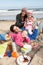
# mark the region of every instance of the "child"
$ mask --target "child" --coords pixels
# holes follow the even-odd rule
[[[25,42],[30,43],[30,39],[27,35],[27,31],[24,30],[23,32],[19,32],[16,34],[12,34],[14,33],[10,34],[10,35],[13,40],[18,46],[22,47],[23,46]]]
[[[32,15],[32,13],[28,13],[27,16],[28,16],[26,20],[25,19],[25,24],[24,25],[25,29],[27,29],[30,34],[32,34],[32,30],[34,26],[33,25],[34,21]]]
[[[30,39],[27,35],[27,31],[24,30],[23,32],[19,32],[16,37],[16,40],[15,41],[17,45],[22,46],[23,46],[25,42],[30,43]],[[19,38],[18,39],[18,37],[19,37]]]
[[[33,18],[32,13],[28,13],[27,16],[28,16],[27,20],[24,25],[25,27],[28,31],[28,35],[31,40],[35,40],[38,34],[38,27],[33,25],[35,20],[34,21],[34,16]]]

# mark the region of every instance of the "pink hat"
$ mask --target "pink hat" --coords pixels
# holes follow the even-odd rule
[[[27,15],[32,15],[32,12],[27,12]]]
[[[26,12],[27,14],[27,8],[23,8],[22,11],[22,12]]]

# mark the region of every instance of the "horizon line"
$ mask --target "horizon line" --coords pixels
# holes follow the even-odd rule
[[[0,9],[1,10],[21,10],[23,8],[9,8],[7,9]],[[35,7],[33,8],[26,8],[29,9],[43,9],[43,7],[38,8],[40,7],[37,8]]]

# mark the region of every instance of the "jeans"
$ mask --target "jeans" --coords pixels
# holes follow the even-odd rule
[[[23,27],[19,29],[23,30],[22,31],[26,29]]]
[[[7,34],[2,33],[4,34],[0,34],[0,40],[6,40],[5,35]]]

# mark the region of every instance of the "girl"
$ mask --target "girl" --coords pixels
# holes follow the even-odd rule
[[[27,29],[30,35],[31,33],[32,35],[32,29],[34,28],[33,25],[34,19],[33,21],[32,13],[27,13],[27,19],[25,20],[25,24],[24,25],[25,29]]]
[[[37,38],[38,32],[38,27],[33,25],[35,20],[34,21],[34,16],[33,18],[32,13],[28,13],[27,16],[28,16],[24,25],[25,29],[29,30],[28,31],[28,35],[31,40],[35,40]]]

